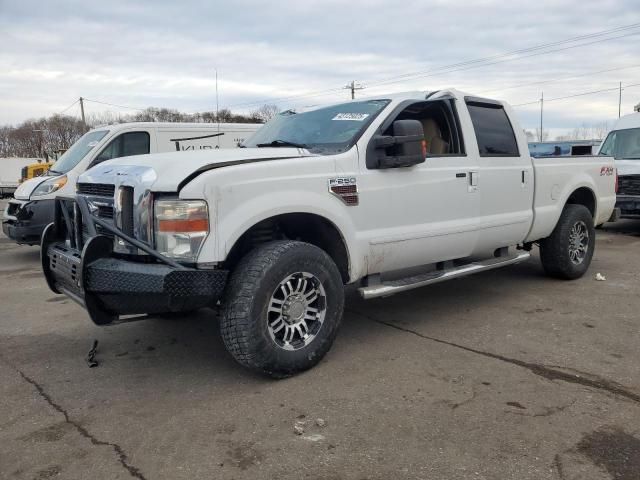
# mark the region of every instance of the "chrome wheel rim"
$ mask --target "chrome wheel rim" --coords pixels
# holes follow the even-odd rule
[[[281,281],[271,296],[267,313],[267,324],[270,337],[278,347],[289,351],[298,350],[310,344],[318,334],[324,322],[326,313],[326,295],[324,287],[318,278],[309,272],[298,272],[290,275]]]
[[[586,257],[589,245],[589,232],[587,226],[583,221],[577,221],[571,229],[569,240],[569,251],[570,259],[573,264],[581,264]]]

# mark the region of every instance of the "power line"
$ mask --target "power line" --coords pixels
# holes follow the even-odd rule
[[[417,76],[427,73],[437,72],[443,70],[448,70],[454,68],[467,66],[473,64],[483,63],[494,60],[548,48],[569,43],[574,43],[578,41],[607,35],[640,27],[640,23],[637,23],[592,33],[553,42],[537,45],[477,59],[474,59],[438,67],[424,71],[404,74],[375,82],[377,84],[387,83],[388,80],[393,80]],[[589,42],[584,44],[568,47],[573,48],[598,42]],[[599,42],[621,37],[613,37],[609,39],[602,39],[598,41]],[[557,50],[539,53],[540,54],[552,53]],[[503,62],[494,62],[498,64]]]
[[[409,79],[424,78],[462,71],[494,65],[537,56],[549,54],[599,43],[626,37],[636,35],[640,32],[635,32],[603,39],[601,39],[556,49],[549,50],[542,52],[538,52],[513,58],[508,58],[501,60],[479,64],[470,65],[460,68],[445,70],[438,69],[419,73],[412,74],[396,80],[389,80],[381,82],[372,82],[368,84],[372,86],[388,85],[403,82]]]
[[[71,104],[63,110],[57,113],[60,114],[60,115],[67,111],[71,108],[80,101],[78,100],[80,99],[76,100]]]
[[[594,94],[614,91],[618,91],[620,87],[615,87],[613,88],[603,89],[586,92],[559,97],[552,98],[548,99],[544,99],[544,103],[572,98]],[[535,101],[520,104],[512,105],[513,108],[518,107],[538,104],[542,101],[540,99]],[[625,85],[622,88],[624,89],[633,87],[640,86],[640,82],[635,84]]]
[[[377,81],[369,82],[369,87],[399,83],[410,78],[427,77],[498,64],[530,57],[542,55],[617,39],[637,34],[637,32],[582,43],[561,48],[538,52],[538,50],[603,36],[639,28],[640,23],[637,23],[583,35],[562,40],[533,46],[487,57],[460,62],[439,67],[425,71],[409,73]],[[230,105],[227,107],[239,107],[257,105],[264,103],[280,103],[284,101],[300,98],[313,97],[341,91],[342,87],[285,97],[267,99]],[[531,55],[520,55],[528,52],[536,52]],[[513,57],[515,54],[522,56],[514,58],[503,58],[506,57]],[[490,60],[498,60],[490,62]]]
[[[506,87],[489,90],[478,92],[478,94],[485,94],[495,92],[502,92],[506,90],[514,89],[529,86],[551,83],[573,79],[578,78],[586,77],[598,74],[640,67],[640,63],[632,66],[619,67],[603,70],[593,71],[566,77],[527,83],[508,86]]]
[[[301,98],[305,98],[321,96],[329,93],[338,92],[342,91],[345,88],[342,87],[338,88],[334,88],[320,91],[312,92],[285,97],[273,98],[236,104],[228,105],[227,108],[235,107],[239,107],[260,105],[266,103],[280,103],[284,101]]]
[[[106,102],[83,98],[83,100],[88,102],[106,105],[115,107],[120,108],[128,109],[131,110],[144,111],[145,109],[138,108],[129,106],[115,104]]]
[[[611,29],[561,40],[482,58],[447,65],[423,72],[417,72],[405,74],[371,83],[370,86],[378,86],[402,82],[410,78],[426,77],[440,75],[475,68],[479,68],[535,56],[543,55],[617,39],[638,34],[639,32],[634,32],[616,36],[540,52],[539,50],[564,44],[611,34],[640,27],[640,23],[636,23]],[[259,105],[265,103],[278,103],[295,99],[321,96],[341,91],[346,87],[342,87],[277,98],[273,98],[230,105],[226,108]],[[629,66],[595,72],[591,72],[562,79],[554,79],[507,87],[505,89],[518,88],[524,86],[547,83],[586,76],[629,68],[634,68],[640,65]],[[121,108],[140,111],[145,109],[94,100],[84,99],[90,102]],[[529,55],[525,55],[514,58],[504,58],[528,52],[536,52]],[[515,106],[523,106],[538,103],[537,101]],[[64,111],[74,106],[77,101],[68,107]],[[599,90],[592,93],[599,93]]]

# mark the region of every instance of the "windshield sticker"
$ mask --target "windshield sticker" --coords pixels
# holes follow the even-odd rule
[[[338,113],[331,120],[338,121],[363,121],[370,115],[366,113]]]

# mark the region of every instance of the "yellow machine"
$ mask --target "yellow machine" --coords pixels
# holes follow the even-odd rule
[[[32,178],[44,175],[49,169],[53,164],[54,162],[40,162],[36,163],[30,164],[22,168],[21,173],[20,183]]]

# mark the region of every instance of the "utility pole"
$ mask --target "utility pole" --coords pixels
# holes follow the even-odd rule
[[[618,116],[620,119],[621,115],[621,110],[622,92],[622,82],[619,82],[619,107]]]
[[[343,88],[351,91],[351,100],[355,99],[355,91],[364,89],[365,87],[355,82],[355,80],[352,80],[351,82],[344,87]]]
[[[219,105],[218,84],[218,73],[216,68],[215,71],[215,83],[216,103],[216,113],[217,129],[218,133],[220,132],[220,128],[219,109]]]
[[[543,136],[543,117],[544,99],[544,95],[542,91],[541,93],[540,108],[540,136],[539,141],[542,142],[544,137]]]
[[[84,109],[84,105],[83,101],[84,101],[83,97],[80,97],[79,100],[80,107],[81,113],[81,118],[84,126],[86,127],[85,114]]]

